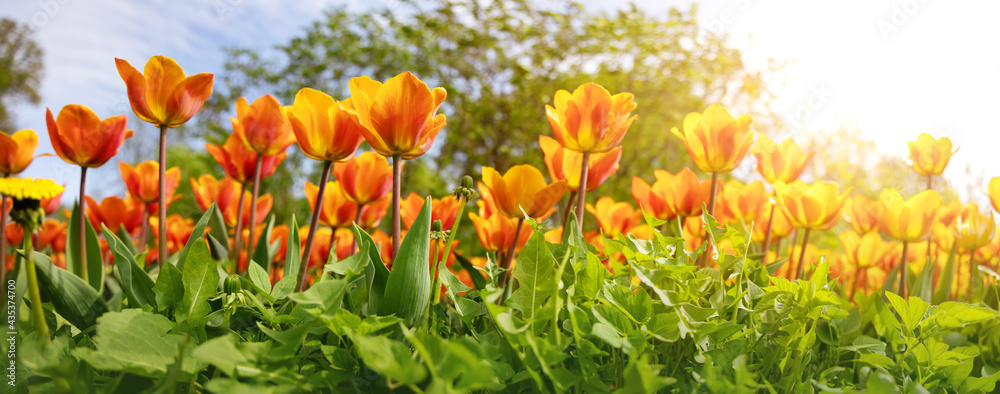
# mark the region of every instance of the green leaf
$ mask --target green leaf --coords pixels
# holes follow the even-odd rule
[[[624,380],[625,384],[621,393],[633,394],[644,393],[654,393],[658,392],[665,387],[675,383],[677,379],[659,376],[663,367],[659,365],[651,365],[648,361],[648,356],[644,355],[642,357],[636,358],[632,358],[625,370]]]
[[[177,322],[190,321],[198,321],[212,311],[207,299],[216,295],[218,291],[220,278],[217,263],[211,259],[209,250],[205,242],[195,242],[187,258],[182,271],[182,277],[184,293],[176,312]]]
[[[271,295],[276,299],[282,299],[286,297],[294,291],[299,289],[300,281],[299,283],[298,276],[301,264],[300,244],[298,231],[289,231],[288,242],[286,246],[285,275],[277,282],[272,290]],[[291,229],[297,229],[297,222],[294,214],[291,219]]]
[[[625,286],[613,285],[603,287],[602,298],[619,309],[624,312],[635,322],[639,324],[643,324],[647,322],[652,314],[652,304],[649,296],[644,289],[640,288],[633,294],[631,289]]]
[[[933,304],[940,304],[946,301],[950,298],[952,288],[951,287],[955,279],[956,271],[956,265],[955,261],[956,257],[957,243],[955,243],[949,254],[944,267],[939,278],[937,288],[934,289],[933,298]]]
[[[339,306],[347,287],[347,281],[340,279],[328,279],[315,284],[303,292],[290,294],[289,299],[302,305],[315,305],[319,306],[321,311],[328,311]]]
[[[413,357],[408,346],[383,336],[365,337],[367,336],[351,335],[355,350],[367,367],[395,381],[405,384],[418,384],[426,378],[427,372],[423,365],[417,362]]]
[[[38,252],[33,252],[33,258],[39,283],[39,290],[43,298],[50,302],[57,313],[78,329],[84,330],[96,324],[98,317],[109,311],[109,307],[94,288],[75,275],[52,264],[48,256]]]
[[[91,225],[84,212],[81,212],[80,204],[75,204],[67,228],[66,257],[68,270],[82,277],[80,269],[79,242],[79,229],[78,220],[84,220],[85,224],[87,237],[86,241],[87,251],[87,265],[89,284],[99,292],[102,291],[104,282],[104,265],[100,245],[97,238],[97,234]]]
[[[161,268],[153,288],[155,295],[156,304],[159,311],[174,310],[183,297],[184,291],[184,284],[182,278],[182,274],[174,264],[163,264]]]
[[[431,198],[428,196],[422,209],[413,224],[409,229],[399,248],[393,264],[393,269],[389,273],[384,295],[378,306],[379,315],[395,315],[403,319],[410,327],[417,323],[424,313],[430,298],[430,291],[431,281],[429,269],[431,208]]]
[[[182,335],[169,333],[175,324],[165,317],[138,309],[126,309],[120,312],[109,312],[98,319],[97,334],[93,340],[97,349],[77,348],[72,353],[91,364],[95,369],[126,372],[149,377],[159,377],[165,375],[169,366],[175,362],[175,356],[185,340]],[[194,372],[194,364],[188,359],[181,368],[189,375]]]
[[[476,290],[482,289],[486,289],[486,279],[479,275],[480,270],[473,265],[470,260],[461,254],[454,253],[452,254],[456,257],[456,261],[460,263],[463,268],[464,269],[469,272]]]
[[[132,254],[118,237],[106,226],[102,226],[105,238],[108,241],[110,249],[115,258],[115,264],[122,281],[122,288],[132,307],[140,307],[148,305],[156,307],[156,296],[153,290],[154,282],[148,275],[136,262]]]
[[[899,315],[904,325],[911,330],[915,329],[922,319],[930,305],[917,297],[910,297],[908,301],[897,295],[891,292],[885,292],[885,295],[890,303]]]
[[[177,267],[180,271],[184,272],[184,266],[187,260],[188,255],[195,244],[204,244],[204,242],[200,242],[204,237],[202,236],[211,218],[211,214],[215,209],[215,204],[214,201],[209,208],[201,217],[196,224],[187,242],[178,255],[177,263]],[[164,265],[167,263],[160,263]]]
[[[249,277],[256,288],[263,293],[269,295],[271,294],[271,284],[270,279],[266,271],[258,264],[250,264],[248,268]]]
[[[217,205],[211,212],[212,213],[212,217],[210,221],[210,235],[214,237],[217,240],[225,240],[228,242],[220,242],[220,246],[227,256],[229,253],[229,243],[228,245],[229,233],[222,211]],[[215,250],[213,246],[213,253]]]
[[[447,268],[440,270],[439,275],[441,281],[445,286],[448,296],[454,303],[456,311],[463,317],[478,314],[481,310],[479,305],[465,296],[459,296],[458,294],[474,290],[465,284]],[[480,275],[478,270],[469,273],[473,276]]]
[[[374,313],[378,311],[383,297],[390,273],[382,261],[378,247],[370,235],[355,225],[353,229],[355,235],[355,239],[359,240],[359,249],[364,250],[368,250],[369,256],[369,264],[365,266],[365,274],[368,291],[368,309],[370,313]]]
[[[513,269],[513,276],[517,281],[518,287],[511,295],[509,302],[511,307],[520,311],[526,320],[533,320],[536,313],[541,307],[547,298],[551,296],[555,290],[553,283],[556,262],[549,249],[541,231],[535,231],[517,256],[517,263]]]

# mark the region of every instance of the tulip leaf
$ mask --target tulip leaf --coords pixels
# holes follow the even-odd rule
[[[215,209],[211,210],[212,214],[212,218],[210,224],[210,233],[218,240],[229,240],[228,229],[224,217],[220,208],[216,207]],[[229,249],[228,241],[220,244],[224,247],[228,255]]]
[[[275,215],[270,215],[268,222],[260,236],[257,240],[254,251],[252,261],[261,266],[265,271],[269,271],[272,258],[270,251],[270,240],[275,221]],[[298,227],[290,227],[294,229]]]
[[[419,214],[400,245],[387,280],[384,296],[380,302],[378,311],[380,315],[395,315],[401,318],[411,326],[417,323],[424,313],[430,298],[430,290],[431,282],[429,265],[430,243],[431,208],[431,197],[426,197],[424,205]]]
[[[159,311],[173,310],[183,297],[184,291],[184,284],[182,278],[182,274],[174,264],[166,264],[161,267],[153,289],[157,306]]]
[[[216,261],[212,260],[206,242],[195,242],[181,272],[184,292],[178,307],[175,312],[178,322],[189,321],[196,321],[207,315],[212,309],[207,300],[219,293],[219,283],[220,277]]]
[[[219,261],[223,261],[228,260],[229,254],[228,247],[225,246],[223,242],[216,238],[212,231],[206,235],[206,239],[209,244],[211,254],[213,258]]]
[[[117,231],[117,235],[129,252],[134,256],[139,253],[136,247],[135,241],[129,232],[125,228],[124,226],[120,226]]]
[[[79,204],[74,204],[74,208],[71,214],[70,220],[68,224],[66,245],[66,266],[68,270],[82,277],[80,260],[79,239],[79,229],[78,220],[84,220],[87,234],[86,244],[88,279],[89,284],[99,292],[103,289],[104,277],[104,267],[102,255],[96,232],[86,218],[86,216],[81,210]]]
[[[469,272],[476,290],[485,289],[486,285],[485,278],[484,279],[480,273],[480,270],[472,264],[470,260],[464,256],[453,252],[453,255],[456,256],[456,260],[461,264],[464,269]]]
[[[79,329],[84,330],[96,324],[97,318],[111,309],[96,290],[77,276],[52,264],[50,258],[44,254],[34,251],[33,256],[39,283],[39,289],[42,297],[53,305],[54,310],[71,324]]]
[[[133,256],[121,240],[106,226],[102,226],[104,235],[109,244],[109,248],[115,259],[115,264],[122,283],[122,288],[129,301],[130,306],[137,307],[148,305],[156,307],[155,293],[153,292],[154,282],[142,268],[138,265]]]
[[[518,283],[518,288],[510,295],[509,306],[520,311],[529,320],[533,320],[536,313],[545,303],[546,299],[554,293],[555,289],[554,273],[556,266],[556,262],[541,231],[535,231],[518,255],[517,263],[514,267],[512,274]]]
[[[300,248],[300,243],[298,231],[289,231],[288,242],[286,248],[286,257],[283,278],[277,282],[272,290],[271,295],[276,299],[282,299],[286,297],[294,291],[298,289],[301,282],[298,277],[298,273],[301,265]],[[297,229],[297,222],[294,214],[291,220],[291,229]]]
[[[919,274],[913,284],[912,294],[920,297],[924,301],[928,303],[932,302],[933,278],[932,274],[934,270],[932,263],[932,258],[928,255],[924,267]]]
[[[390,272],[386,267],[382,261],[380,252],[372,237],[366,232],[361,229],[355,224],[353,228],[354,233],[359,245],[359,250],[365,251],[366,249],[369,256],[369,264],[365,266],[365,278],[369,293],[368,304],[368,310],[373,313],[379,310],[379,306],[383,297]],[[387,244],[383,247],[389,247]]]
[[[191,250],[193,245],[198,243],[205,244],[197,241],[204,239],[203,235],[211,217],[211,213],[215,208],[215,204],[214,201],[205,214],[203,214],[196,224],[191,236],[178,255],[177,262],[177,269],[184,272],[184,265]]]
[[[934,291],[932,299],[932,304],[939,304],[949,300],[952,288],[952,283],[954,282],[956,273],[956,258],[957,242],[949,253],[948,258],[939,278],[937,287]]]

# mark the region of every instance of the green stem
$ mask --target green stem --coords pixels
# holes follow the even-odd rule
[[[46,344],[50,343],[49,330],[44,315],[33,257],[32,233],[25,230],[23,238],[23,251],[25,255],[25,260],[26,278],[28,282],[28,293],[31,303],[32,315],[32,319],[39,337]]]
[[[402,160],[400,154],[394,154],[392,157],[393,173],[393,185],[392,208],[392,239],[391,258],[394,260],[397,254],[398,249],[400,245],[401,232],[400,223],[400,217],[401,175]]]
[[[163,124],[160,128],[159,176],[159,199],[158,203],[159,231],[159,242],[158,246],[159,258],[159,263],[161,266],[167,263],[168,256],[166,222],[168,200],[167,202],[166,183],[166,165],[167,125]],[[81,260],[85,261],[85,256],[81,256]]]
[[[587,185],[587,181],[589,169],[589,164],[590,152],[583,152],[582,164],[579,191],[577,196],[578,200],[577,199],[576,213],[579,229],[582,235],[583,229],[583,222],[585,199]]]
[[[459,198],[459,205],[456,217],[450,230],[448,239],[445,248],[445,253],[442,255],[435,255],[434,275],[431,290],[434,296],[433,303],[436,304],[440,303],[441,296],[439,288],[440,284],[439,271],[439,266],[442,260],[446,261],[451,252],[451,247],[456,237],[457,232],[465,207],[467,200],[464,196]],[[470,272],[470,274],[476,274],[471,272]]]
[[[78,218],[77,223],[75,223],[78,227],[79,270],[81,279],[85,282],[89,283],[89,271],[87,265],[86,238],[85,213],[85,187],[87,167],[81,166],[80,187],[79,193]]]
[[[239,197],[237,211],[236,226],[234,230],[234,235],[232,251],[235,252],[235,258],[237,266],[234,270],[234,272],[238,272],[238,259],[242,246],[243,208],[245,197],[245,184],[241,183],[240,186]],[[250,257],[248,254],[248,262]]]

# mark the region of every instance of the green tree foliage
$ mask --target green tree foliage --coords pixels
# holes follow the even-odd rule
[[[449,122],[429,156],[408,164],[405,194],[410,191],[438,196],[448,190],[462,174],[479,174],[481,164],[504,170],[522,162],[544,167],[538,135],[553,135],[543,110],[558,89],[571,90],[587,81],[596,81],[613,92],[631,91],[636,97],[639,118],[625,139],[620,171],[600,191],[621,200],[631,200],[629,186],[633,175],[651,178],[652,167],[675,171],[690,163],[681,143],[668,132],[670,127],[679,126],[684,115],[720,100],[737,108],[750,108],[765,94],[760,75],[746,71],[740,52],[725,45],[724,38],[708,34],[696,22],[696,8],[670,11],[666,16],[650,15],[632,6],[613,13],[595,13],[572,1],[546,5],[526,0],[436,0],[421,2],[402,0],[379,12],[353,13],[341,9],[331,11],[272,55],[245,48],[230,48],[225,72],[200,119],[210,138],[219,139],[230,130],[225,115],[231,114],[235,98],[272,92],[287,104],[303,86],[323,90],[338,98],[347,98],[349,78],[364,75],[383,81],[403,71],[412,71],[431,85],[449,90],[444,110]],[[298,173],[301,154],[286,161],[288,168],[271,178],[280,183],[281,176]]]
[[[33,37],[33,33],[28,26],[4,17],[0,22],[0,130],[9,131],[15,131],[14,117],[10,110],[12,106],[20,102],[26,102],[37,105],[41,99],[39,91],[43,70],[42,50]]]

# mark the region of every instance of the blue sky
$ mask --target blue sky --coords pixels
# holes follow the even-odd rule
[[[835,1],[771,0],[714,0],[700,3],[699,22],[713,30],[730,34],[731,44],[743,50],[750,67],[763,67],[771,58],[790,63],[771,85],[778,95],[772,106],[793,125],[778,136],[834,129],[842,124],[856,124],[886,152],[906,158],[906,143],[921,132],[949,136],[962,148],[945,174],[959,186],[963,196],[979,199],[989,177],[1000,175],[1000,164],[994,151],[1000,144],[1000,123],[993,118],[1000,105],[1000,45],[1000,25],[993,20],[1000,12],[1000,2],[988,0],[945,1],[937,0],[849,0]],[[33,24],[46,55],[41,106],[22,105],[15,108],[18,125],[40,133],[40,152],[51,152],[44,121],[45,107],[57,110],[71,102],[90,106],[101,118],[130,112],[123,84],[113,64],[114,57],[125,58],[139,69],[152,55],[167,55],[177,60],[187,72],[222,72],[224,56],[219,47],[236,46],[267,50],[299,34],[306,25],[322,17],[322,11],[338,5],[361,11],[366,7],[396,7],[395,0],[320,1],[207,0],[199,1],[160,0],[129,2],[121,0],[33,0],[6,3],[0,14]],[[78,170],[55,157],[38,158],[25,175],[54,178],[76,191]],[[110,163],[90,177],[88,192],[95,195],[124,194],[116,164]],[[637,0],[637,4],[647,12],[661,14],[674,5],[686,9],[692,1]],[[583,0],[589,8],[609,10],[625,2],[598,0]],[[132,124],[141,138],[155,132],[150,128]],[[67,192],[64,202],[75,200],[75,192]]]

